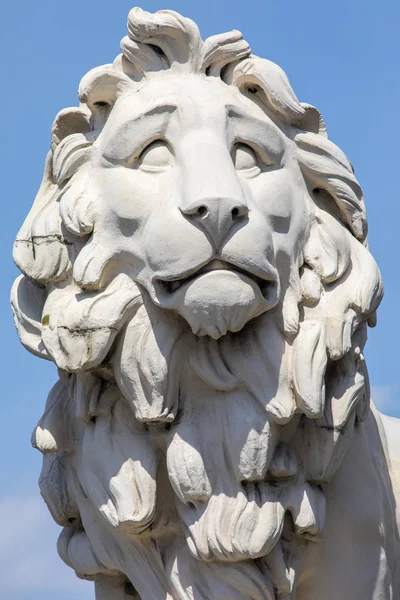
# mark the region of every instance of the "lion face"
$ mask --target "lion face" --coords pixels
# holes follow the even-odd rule
[[[166,77],[145,86],[138,93],[124,95],[116,103],[103,131],[94,145],[90,179],[96,183],[99,206],[94,238],[101,238],[108,248],[110,257],[119,257],[119,264],[150,296],[154,303],[163,308],[176,310],[186,319],[195,334],[217,338],[229,331],[239,331],[248,320],[275,306],[279,300],[281,290],[286,289],[292,264],[298,265],[309,222],[305,185],[293,155],[293,143],[259,107],[222,81],[193,76],[182,79]]]

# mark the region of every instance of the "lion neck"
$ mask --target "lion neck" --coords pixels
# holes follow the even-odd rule
[[[340,361],[328,365],[323,389],[326,399],[324,414],[311,418],[297,408],[293,382],[293,340],[288,340],[279,321],[272,311],[248,323],[243,330],[217,340],[195,337],[180,319],[171,314],[159,314],[158,309],[144,305],[128,325],[117,352],[117,360],[129,370],[128,378],[123,366],[116,370],[116,381],[141,422],[157,425],[157,447],[162,446],[166,456],[165,468],[173,491],[170,500],[190,552],[179,559],[186,564],[195,555],[195,565],[210,561],[238,565],[250,560],[251,576],[262,584],[267,573],[276,589],[289,593],[302,569],[298,567],[298,558],[303,552],[303,545],[318,546],[326,521],[326,491],[350,446],[361,405],[365,403],[365,383],[355,356],[350,353]],[[315,337],[314,321],[305,333]],[[313,373],[314,366],[305,364],[306,373]],[[316,348],[312,357],[320,372],[320,361],[315,361]],[[306,362],[309,353],[306,347],[303,355]],[[264,566],[260,570],[259,558]]]

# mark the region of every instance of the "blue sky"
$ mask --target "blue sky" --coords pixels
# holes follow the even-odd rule
[[[55,547],[58,527],[53,524],[39,496],[36,482],[40,469],[40,455],[30,447],[30,433],[40,415],[49,389],[56,376],[54,366],[30,355],[20,346],[12,321],[8,298],[10,285],[18,273],[11,260],[12,242],[33,200],[40,182],[53,118],[60,109],[77,104],[77,88],[80,78],[92,67],[112,61],[119,51],[119,41],[126,33],[126,15],[132,6],[131,1],[73,0],[66,2],[21,0],[3,5],[0,44],[3,74],[0,160],[3,168],[2,187],[2,226],[0,259],[3,282],[0,297],[2,387],[3,393],[0,411],[2,424],[0,474],[2,485],[0,512],[3,518],[0,558],[1,591],[8,600],[85,600],[93,597],[92,585],[79,580],[57,557]],[[331,139],[345,151],[354,165],[365,194],[370,224],[370,247],[382,271],[386,290],[376,329],[370,331],[366,353],[375,402],[388,414],[400,416],[400,397],[396,340],[400,335],[397,309],[400,299],[400,285],[398,276],[400,199],[397,181],[400,169],[398,110],[400,105],[400,80],[399,75],[400,41],[398,30],[400,7],[398,0],[383,0],[378,4],[369,0],[287,2],[220,0],[185,1],[175,0],[164,2],[143,0],[141,7],[150,11],[169,7],[195,19],[204,37],[236,28],[241,30],[255,53],[275,61],[284,68],[299,99],[317,106],[324,116]]]

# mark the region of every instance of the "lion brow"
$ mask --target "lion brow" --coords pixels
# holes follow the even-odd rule
[[[130,123],[134,123],[146,117],[152,117],[165,114],[167,113],[172,114],[177,110],[177,105],[170,103],[165,103],[161,104],[157,104],[143,112],[141,111],[135,114],[127,120]]]
[[[150,117],[160,115],[167,113],[172,114],[177,110],[177,105],[169,103],[165,103],[163,104],[157,104],[149,109],[145,110],[145,112],[140,112],[136,114],[128,121],[133,122],[140,120],[145,117]]]
[[[144,117],[155,115],[166,113],[171,113],[171,114],[177,110],[177,106],[173,104],[169,104],[165,103],[167,104],[159,104],[148,110],[145,113],[141,114],[139,118],[142,116],[146,116]]]
[[[239,107],[232,104],[227,104],[226,107],[227,116],[236,118],[241,119],[245,119],[251,121],[255,123],[259,123],[264,126],[268,120],[263,120],[251,114],[245,110]]]
[[[278,132],[278,129],[272,121],[267,116],[263,119],[250,113],[243,109],[234,105],[228,104],[226,106],[226,113],[228,118],[233,118],[246,123],[247,133],[253,132],[260,144],[267,152],[271,152],[273,145],[277,154],[283,152],[283,149],[281,137]],[[270,144],[266,145],[266,140],[270,140]],[[272,140],[274,141],[272,147],[271,144]]]

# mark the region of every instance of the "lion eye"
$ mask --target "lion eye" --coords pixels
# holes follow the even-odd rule
[[[172,161],[172,154],[167,146],[162,140],[157,140],[153,142],[143,150],[139,157],[139,167],[151,169],[157,169],[166,167],[170,165]]]
[[[233,156],[234,165],[237,170],[248,170],[258,166],[257,158],[252,148],[244,144],[240,144],[235,145]]]

